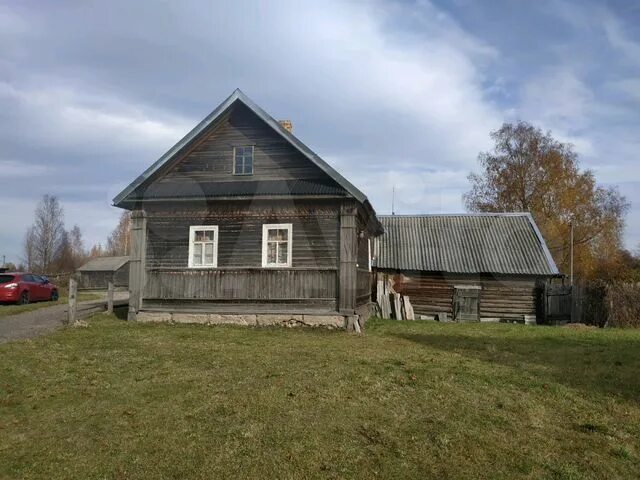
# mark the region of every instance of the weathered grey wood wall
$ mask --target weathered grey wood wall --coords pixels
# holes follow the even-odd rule
[[[130,232],[131,242],[131,250],[129,264],[129,299],[128,320],[137,320],[137,312],[142,308],[142,298],[144,286],[146,283],[146,268],[147,230],[147,217],[144,210],[134,210],[131,215],[131,228]]]
[[[295,303],[315,309],[320,307],[333,312],[337,311],[340,220],[340,201],[322,199],[301,201],[223,202],[211,202],[207,205],[184,203],[150,206],[147,214],[146,283],[143,293],[144,305],[175,303],[193,302],[272,304],[274,309],[278,308],[277,303]],[[291,223],[293,240],[292,249],[292,268],[262,269],[262,226],[271,223]],[[218,269],[188,269],[189,229],[190,225],[218,225]]]
[[[358,246],[357,237],[357,209],[355,205],[350,203],[346,203],[342,205],[340,215],[340,254],[338,308],[340,312],[347,314],[353,314],[357,305],[356,300],[357,264],[357,250]]]
[[[79,275],[78,284],[78,288],[86,290],[91,289],[106,289],[109,282],[113,282],[115,287],[127,287],[129,283],[129,263],[127,263],[116,271],[84,271]]]
[[[432,315],[440,313],[446,313],[451,317],[453,313],[453,300],[456,285],[473,285],[480,286],[480,319],[498,318],[507,321],[511,320],[522,321],[523,315],[536,315],[536,308],[539,291],[536,277],[511,277],[507,276],[497,277],[485,275],[470,276],[448,275],[436,273],[406,272],[402,274],[388,273],[393,276],[393,287],[396,292],[409,296],[415,313],[419,315]]]
[[[242,105],[238,105],[228,115],[228,122],[223,122],[184,157],[178,161],[168,174],[158,181],[161,183],[174,182],[178,183],[187,181],[218,182],[309,179],[318,179],[327,178],[324,173],[284,139]],[[250,176],[233,175],[233,147],[254,145],[254,174]]]
[[[219,225],[218,267],[260,267],[262,260],[262,229],[264,224],[291,223],[293,240],[292,249],[292,265],[296,267],[337,267],[339,238],[339,204],[332,202],[304,202],[282,201],[269,204],[247,202],[229,202],[206,205],[191,205],[157,208],[148,211],[148,232],[147,267],[152,268],[177,268],[186,267],[188,263],[188,249],[189,229],[190,225]]]
[[[203,270],[184,269],[164,270],[148,270],[144,299],[209,300],[229,301],[238,300],[296,300],[315,299],[335,302],[337,282],[335,268],[313,270],[301,269],[225,269]]]
[[[366,269],[357,268],[356,293],[356,302],[357,306],[365,304],[371,301],[372,289],[372,274]]]

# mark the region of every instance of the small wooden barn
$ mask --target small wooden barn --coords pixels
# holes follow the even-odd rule
[[[115,205],[132,211],[131,260],[129,318],[133,320],[214,323],[266,324],[295,324],[351,326],[368,316],[365,312],[370,299],[369,239],[382,233],[382,227],[365,195],[293,135],[291,122],[278,122],[240,91],[236,91],[114,199]]]
[[[559,273],[544,240],[531,215],[527,213],[497,213],[493,214],[477,214],[393,216],[379,216],[386,233],[375,239],[373,265],[380,279],[396,293],[408,297],[416,318],[452,319],[456,321],[522,321],[541,316],[539,301],[543,282]]]
[[[77,269],[79,276],[78,287],[82,289],[100,290],[107,289],[109,282],[113,282],[115,287],[127,287],[129,283],[129,256],[115,256],[113,257],[101,257],[93,258]]]

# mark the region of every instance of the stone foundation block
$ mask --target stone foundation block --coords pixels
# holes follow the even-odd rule
[[[303,322],[303,315],[297,315],[267,314],[257,314],[257,324],[261,326],[273,326],[271,325],[290,326],[297,325]]]
[[[303,315],[302,323],[306,325],[313,326],[324,326],[338,328],[346,328],[346,321],[344,316],[340,315]]]
[[[241,325],[252,326],[257,324],[256,314],[237,315],[233,314],[210,314],[209,319],[209,323],[213,325],[228,324]]]
[[[172,321],[176,323],[206,324],[210,323],[209,322],[209,315],[205,313],[201,314],[172,313]]]
[[[136,317],[136,321],[143,322],[171,322],[172,318],[171,313],[155,312],[146,312],[142,311],[137,313]]]

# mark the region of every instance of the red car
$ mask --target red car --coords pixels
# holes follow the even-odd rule
[[[20,304],[26,304],[36,301],[58,301],[58,289],[55,284],[50,283],[47,277],[28,273],[17,273],[0,273],[0,303],[7,302],[14,302]]]

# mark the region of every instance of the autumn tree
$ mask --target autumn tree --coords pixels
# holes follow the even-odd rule
[[[107,254],[114,256],[125,256],[130,254],[130,235],[131,221],[130,212],[124,211],[121,215],[118,224],[107,239]]]
[[[580,169],[578,157],[572,145],[555,140],[549,132],[545,133],[524,121],[513,124],[506,123],[500,128],[490,134],[495,143],[493,151],[480,153],[478,157],[482,173],[470,173],[471,190],[463,196],[468,210],[478,212],[530,212],[538,225],[560,270],[564,273],[569,273],[570,253],[570,231],[572,222],[574,227],[574,268],[576,275],[586,278],[593,277],[606,268],[606,264],[618,261],[622,251],[622,235],[624,227],[624,217],[629,205],[614,186],[607,188],[597,185],[593,171]]]
[[[27,231],[24,243],[24,249],[25,259],[30,270],[47,273],[52,269],[57,258],[60,254],[65,239],[64,218],[64,212],[56,196],[45,194],[35,210],[35,218],[34,223]]]
[[[99,243],[92,246],[89,252],[89,258],[93,258],[105,256],[105,252],[101,244]]]

